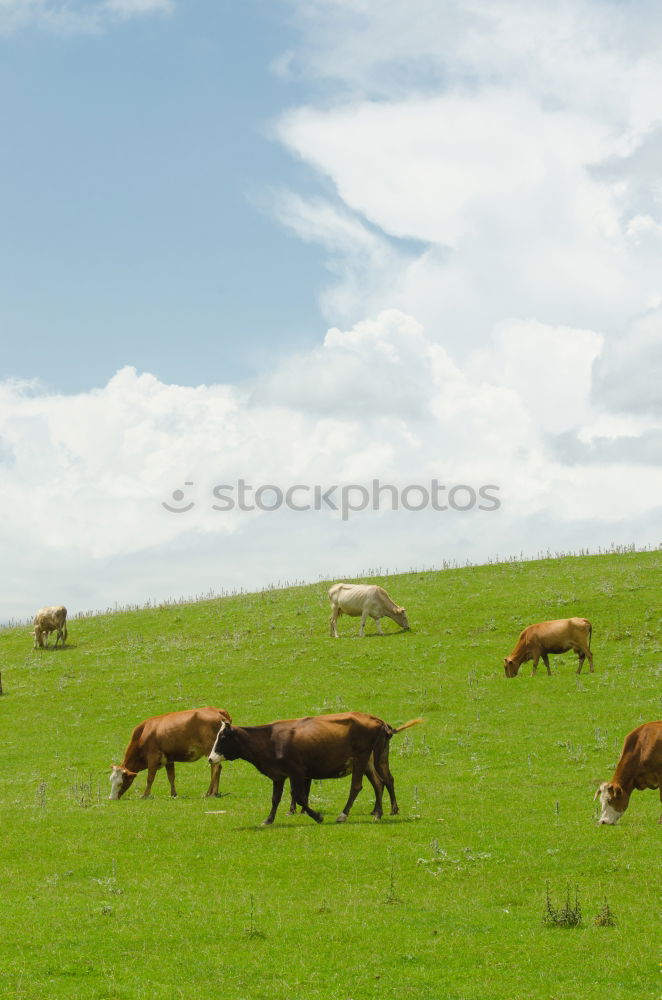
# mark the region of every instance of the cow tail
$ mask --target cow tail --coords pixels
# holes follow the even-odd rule
[[[592,628],[592,626],[590,622],[589,623],[589,624],[588,647],[590,651],[591,646]]]
[[[423,723],[424,719],[420,717],[408,721],[396,729],[392,729],[391,735],[393,735],[416,725]]]

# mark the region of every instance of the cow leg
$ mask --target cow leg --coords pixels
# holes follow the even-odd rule
[[[367,612],[363,612],[361,617],[360,636],[363,637],[365,633],[364,631],[365,629],[365,625],[367,617]]]
[[[294,793],[292,789],[292,784],[290,781],[291,791],[291,795],[290,806],[288,812],[289,815],[293,815],[296,814],[297,808],[297,802]],[[305,784],[306,796],[309,797],[311,785],[311,779],[305,779]]]
[[[576,673],[579,674],[581,673],[585,658],[585,653],[581,651],[578,651],[578,667]]]
[[[362,779],[367,769],[369,760],[369,754],[368,757],[358,758],[354,759],[352,765],[352,777],[350,791],[348,799],[342,812],[337,818],[336,822],[345,822],[353,804],[362,787]]]
[[[382,635],[384,634],[381,628],[380,622],[380,618],[375,618],[376,629],[377,629],[378,634]]]
[[[383,814],[382,802],[383,790],[383,784],[376,771],[370,763],[366,771],[366,776],[370,782],[375,792],[375,804],[371,813],[376,819],[380,819]]]
[[[282,796],[285,778],[273,779],[272,798],[272,807],[269,816],[263,821],[263,825],[271,825],[274,820],[276,812]]]
[[[219,763],[214,764],[210,763],[210,784],[205,797],[219,797],[219,781],[222,768],[221,764]]]
[[[334,606],[330,620],[330,633],[331,637],[338,638],[337,623],[337,619],[339,615],[339,608]]]
[[[145,799],[149,798],[151,793],[151,788],[159,766],[158,760],[153,762],[149,762],[148,767],[147,783],[142,798]]]
[[[588,658],[589,662],[590,672],[594,672],[594,670],[593,659],[592,654],[589,648],[587,648],[584,655]]]
[[[174,763],[168,761],[165,765],[167,777],[170,784],[170,790],[171,797],[177,797],[175,786],[175,770]]]
[[[541,655],[545,666],[547,671],[548,676],[551,676],[551,671],[548,657],[547,653],[543,652]]]
[[[311,783],[310,779],[295,777],[290,777],[292,796],[301,807],[303,811],[319,824],[323,821],[322,815],[318,812],[310,808],[308,799]]]
[[[398,815],[399,809],[396,799],[394,785],[394,780],[389,768],[388,759],[379,762],[377,766],[380,779],[387,789],[389,795],[391,807],[391,815]]]
[[[537,655],[533,657],[532,676],[536,674],[538,662],[540,657]]]

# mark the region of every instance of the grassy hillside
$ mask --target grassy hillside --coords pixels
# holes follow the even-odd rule
[[[71,621],[68,648],[33,652],[27,627],[0,632],[0,669],[5,693],[0,700],[0,998],[130,1000],[223,996],[231,1000],[368,1000],[386,997],[450,1000],[639,998],[662,996],[662,830],[657,792],[636,793],[619,827],[597,827],[593,794],[598,782],[610,777],[626,733],[642,722],[662,718],[661,552],[569,558],[405,575],[377,580],[407,609],[413,631],[403,634],[385,620],[387,636],[358,639],[358,619],[340,618],[340,640],[329,639],[326,584]],[[402,814],[371,822],[372,792],[367,781],[345,826],[333,822],[345,801],[349,779],[313,784],[313,802],[326,816],[323,826],[281,808],[272,829],[259,826],[269,810],[270,783],[244,761],[224,765],[220,799],[206,800],[207,762],[177,766],[178,799],[170,800],[164,771],[157,776],[151,801],[141,801],[144,773],[121,802],[109,802],[108,765],[120,759],[134,725],[149,715],[206,704],[227,708],[238,725],[347,709],[370,711],[395,725],[422,714],[426,724],[394,737],[390,757]],[[502,664],[524,624],[574,614],[591,618],[596,672],[575,675],[575,654],[552,658],[553,677],[525,665],[517,679],[505,679]],[[578,896],[584,920],[576,929],[544,925],[547,889],[555,906]],[[616,926],[597,926],[593,920],[607,901]]]

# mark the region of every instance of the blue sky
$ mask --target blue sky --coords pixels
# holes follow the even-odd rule
[[[633,5],[599,0],[410,0],[247,0],[0,0],[1,174],[0,276],[0,545],[10,572],[0,593],[0,620],[28,618],[39,605],[64,603],[74,611],[292,580],[338,579],[378,567],[389,570],[551,552],[662,544],[662,188],[662,9],[652,0]],[[268,499],[248,510],[215,501],[242,482]],[[351,488],[351,512],[314,499]],[[486,510],[466,501],[486,488],[501,501]],[[376,482],[387,487],[378,510],[366,499]],[[433,504],[438,484],[459,504]]]
[[[228,381],[251,374],[275,349],[310,343],[322,329],[316,294],[323,269],[321,253],[295,239],[262,208],[265,190],[294,180],[305,184],[307,171],[268,134],[277,112],[300,99],[302,86],[272,72],[270,63],[293,42],[288,10],[282,5],[251,0],[241,3],[192,0],[166,12],[105,24],[97,31],[53,32],[36,21],[0,39],[0,66],[3,192],[2,201],[0,322],[4,336],[0,376],[36,377],[53,389],[72,391],[103,385],[121,365],[131,364],[173,382]]]

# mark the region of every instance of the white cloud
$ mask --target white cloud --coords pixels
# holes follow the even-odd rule
[[[9,383],[0,388],[0,462],[5,468],[5,487],[0,499],[0,538],[14,567],[5,614],[27,615],[37,604],[64,601],[80,608],[288,579],[355,572],[369,566],[398,568],[524,552],[660,542],[661,420],[659,405],[662,197],[659,180],[662,13],[650,0],[632,6],[599,0],[563,0],[559,5],[513,0],[291,0],[305,41],[277,65],[280,73],[324,78],[324,101],[289,110],[275,126],[282,143],[320,177],[320,195],[281,192],[273,198],[273,213],[302,239],[324,247],[332,280],[322,299],[331,330],[315,350],[284,358],[249,386],[166,386],[151,375],[124,368],[101,390],[65,398]],[[492,512],[363,512],[345,521],[332,511],[214,511],[212,488],[241,478],[255,486],[370,482],[500,485],[502,508]],[[21,5],[0,0],[0,25],[74,14],[84,7],[34,1]],[[165,10],[167,4],[110,0],[87,7],[99,19]],[[195,504],[187,513],[168,513],[160,503]]]
[[[336,246],[331,257],[336,280],[322,298],[328,321],[351,324],[367,313],[394,306],[417,317],[430,333],[458,352],[480,345],[494,325],[511,316],[528,316],[545,324],[586,328],[617,337],[634,316],[662,301],[659,263],[662,192],[659,181],[660,116],[662,13],[650,0],[633,7],[601,0],[566,0],[551,7],[539,0],[524,5],[518,0],[414,0],[405,7],[397,0],[291,0],[304,42],[287,60],[288,72],[325,78],[330,89],[322,103],[292,109],[281,117],[278,133],[283,143],[336,188],[336,216],[379,234],[379,253],[363,256]],[[402,238],[424,241],[425,247],[402,249]],[[309,225],[307,239],[316,239],[315,227]],[[296,211],[288,221],[297,229]]]
[[[3,600],[4,616],[26,617],[40,603],[63,600],[75,610],[216,589],[351,572],[375,565],[403,568],[490,557],[494,554],[576,546],[580,524],[591,526],[581,545],[632,541],[657,542],[654,520],[662,486],[662,470],[648,462],[612,461],[578,467],[559,458],[547,439],[562,430],[584,440],[607,432],[591,402],[591,365],[603,342],[596,334],[513,320],[498,327],[481,353],[463,371],[413,318],[392,309],[347,330],[332,328],[319,348],[284,362],[252,386],[175,386],[125,367],[102,389],[71,397],[48,395],[31,386],[9,383],[0,385],[0,455],[4,486],[0,501],[0,542],[13,568]],[[499,485],[502,509],[490,512],[391,511],[385,499],[381,511],[362,511],[345,521],[334,511],[214,511],[213,487],[242,479],[254,488],[269,483],[279,486],[390,483],[402,488],[409,484]],[[617,443],[634,430],[641,436],[660,424],[642,419],[610,428]],[[162,502],[178,509],[192,502],[196,505],[185,513],[168,513]]]

